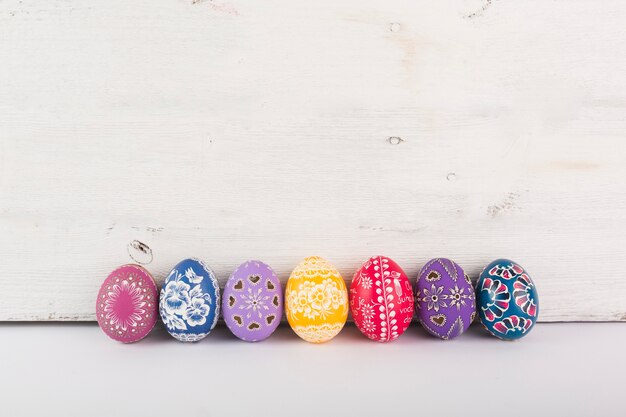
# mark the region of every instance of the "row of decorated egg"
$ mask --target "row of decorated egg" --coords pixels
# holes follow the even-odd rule
[[[450,339],[460,335],[470,326],[478,309],[480,321],[491,334],[504,340],[514,340],[526,335],[536,322],[538,313],[538,297],[533,281],[522,267],[510,260],[499,259],[489,264],[480,274],[475,291],[469,278],[457,263],[443,258],[431,259],[421,270],[413,287],[400,266],[388,257],[376,256],[366,261],[355,273],[348,291],[338,270],[321,257],[307,257],[290,273],[285,292],[285,311],[289,324],[297,335],[308,342],[321,343],[330,340],[342,330],[350,311],[359,330],[370,339],[381,342],[394,340],[404,333],[410,324],[416,308],[419,321],[430,334],[443,339]],[[97,319],[104,332],[114,339],[124,342],[134,342],[146,336],[154,326],[159,314],[168,332],[177,340],[192,342],[202,340],[214,328],[221,313],[227,326],[235,336],[246,341],[260,341],[270,336],[280,323],[283,313],[283,294],[280,280],[269,266],[259,261],[248,261],[238,267],[229,277],[221,299],[218,283],[212,270],[199,259],[185,259],[174,267],[168,275],[159,296],[155,281],[147,270],[137,265],[125,265],[113,271],[101,286],[96,307]]]
[[[207,336],[215,326],[221,312],[228,327],[240,339],[248,341],[258,341],[269,337],[280,323],[283,312],[283,297],[281,284],[273,270],[261,261],[248,261],[238,267],[231,275],[226,285],[222,300],[217,279],[211,268],[199,259],[191,258],[180,262],[169,272],[159,293],[154,279],[146,269],[137,265],[124,265],[114,270],[103,283],[100,289],[96,305],[96,314],[99,325],[106,334],[116,340],[127,343],[138,341],[147,335],[155,325],[159,315],[168,333],[176,339],[185,342],[196,342]]]

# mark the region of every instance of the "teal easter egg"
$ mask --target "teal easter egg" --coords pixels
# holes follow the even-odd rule
[[[498,259],[487,265],[480,275],[476,289],[476,297],[480,320],[484,327],[493,335],[504,340],[514,340],[522,338],[530,332],[537,320],[539,312],[539,301],[536,286],[526,270],[518,264],[508,259]]]

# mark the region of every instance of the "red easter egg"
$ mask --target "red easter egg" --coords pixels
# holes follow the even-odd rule
[[[350,308],[356,325],[362,333],[370,339],[380,342],[387,342],[395,339],[405,332],[412,320],[414,309],[412,287],[406,275],[399,265],[389,258],[382,256],[376,256],[371,258],[360,267],[355,273],[352,280],[349,293]]]

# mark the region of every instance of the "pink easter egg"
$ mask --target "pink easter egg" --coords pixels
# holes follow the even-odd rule
[[[142,339],[151,331],[157,321],[158,311],[158,299],[156,283],[150,273],[140,265],[128,264],[119,267],[109,274],[101,286],[96,303],[96,315],[99,326],[110,338],[125,343],[131,343]]]

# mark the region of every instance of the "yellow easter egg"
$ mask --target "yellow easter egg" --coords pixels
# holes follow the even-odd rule
[[[349,308],[346,285],[338,270],[321,257],[307,257],[293,271],[288,280],[285,293],[287,318],[291,327],[298,336],[311,343],[322,343],[330,340],[340,332],[346,322]]]

